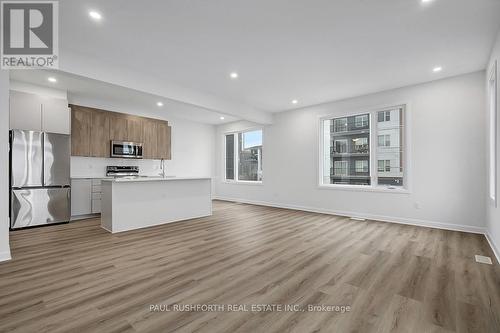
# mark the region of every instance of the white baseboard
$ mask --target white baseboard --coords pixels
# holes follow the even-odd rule
[[[482,227],[462,225],[439,222],[408,218],[385,216],[363,213],[344,211],[333,210],[316,208],[312,207],[292,205],[250,200],[232,198],[217,196],[213,196],[213,199],[220,200],[238,202],[256,205],[280,208],[304,211],[325,214],[336,215],[350,217],[373,220],[384,222],[418,226],[455,231],[460,231],[479,234],[485,234],[486,229]]]
[[[500,247],[495,244],[492,237],[491,236],[487,231],[485,234],[485,236],[486,238],[490,246],[490,247],[495,255],[498,264],[500,264]]]
[[[11,255],[10,251],[6,251],[4,252],[0,252],[0,262],[5,261],[11,260]]]

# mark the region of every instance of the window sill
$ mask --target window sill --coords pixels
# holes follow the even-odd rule
[[[263,182],[261,181],[233,181],[223,180],[222,183],[236,185],[247,185],[262,186],[263,184]]]
[[[337,185],[319,185],[318,188],[322,190],[344,190],[348,191],[369,192],[379,192],[383,193],[402,194],[408,194],[412,193],[407,189],[403,188],[391,188],[379,186],[377,187],[372,186],[354,185],[341,185],[335,184]]]

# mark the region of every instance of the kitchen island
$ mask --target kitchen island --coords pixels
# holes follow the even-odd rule
[[[135,177],[133,178],[126,178],[106,179],[102,180],[102,194],[101,225],[105,230],[114,233],[196,218],[212,215],[211,186],[211,178],[177,177]]]

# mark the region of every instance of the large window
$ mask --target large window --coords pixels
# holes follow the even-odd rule
[[[489,106],[489,120],[490,124],[489,129],[489,196],[495,206],[496,206],[497,187],[497,143],[497,86],[497,63],[495,62],[490,73],[488,84]]]
[[[333,123],[334,127],[334,132],[343,132],[347,131],[347,118],[337,118],[339,119],[335,119]]]
[[[359,116],[356,116],[355,119],[355,126],[358,127],[364,127],[368,125],[368,115],[363,115]]]
[[[358,173],[364,173],[369,172],[368,165],[368,160],[356,160],[355,163],[355,172]]]
[[[390,147],[391,143],[391,139],[390,141],[391,136],[388,134],[384,134],[382,135],[378,135],[378,146],[384,147],[382,146],[389,147]]]
[[[322,185],[354,185],[371,187],[380,186],[391,188],[403,188],[405,184],[405,148],[404,132],[405,106],[397,106],[370,112],[335,118],[322,119],[322,175],[321,179]]]
[[[348,174],[348,161],[341,160],[339,161],[335,161],[334,164],[334,174],[338,176],[347,176]]]
[[[378,160],[378,172],[381,173],[386,172],[390,172],[391,170],[391,160]]]
[[[379,111],[377,117],[379,122],[391,121],[391,111]]]
[[[248,131],[227,134],[225,136],[225,179],[228,181],[237,181],[258,182],[262,181],[262,130],[254,130]]]

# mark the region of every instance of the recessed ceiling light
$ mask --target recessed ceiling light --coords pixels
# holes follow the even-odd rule
[[[238,76],[239,76],[237,72],[231,72],[230,75],[231,78],[234,79],[238,78]]]
[[[56,83],[57,81],[57,79],[53,77],[48,77],[48,79],[47,80],[52,83]]]
[[[164,104],[162,102],[158,102],[156,103],[158,107],[162,107]]]
[[[224,116],[220,116],[220,120],[224,120],[226,118]]]
[[[290,102],[293,104],[298,104],[298,100],[295,99]]]
[[[442,71],[442,67],[441,66],[437,66],[433,68],[433,72],[437,73],[438,72]]]
[[[432,0],[421,0],[423,4],[424,3],[428,3],[434,1]]]
[[[89,11],[89,15],[92,19],[96,20],[100,20],[102,19],[102,15],[99,12],[95,11]]]

